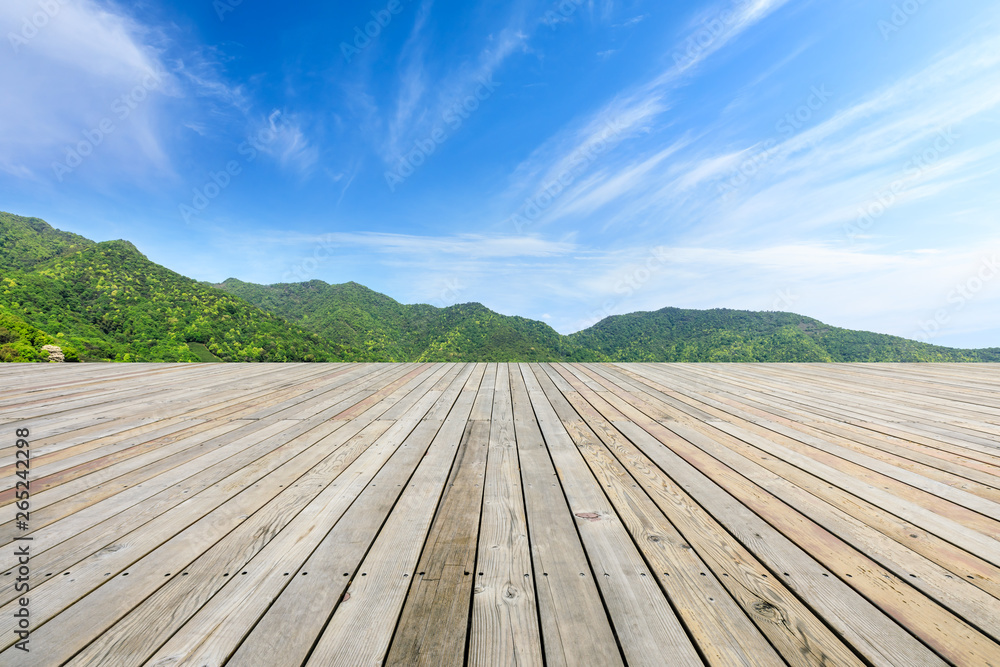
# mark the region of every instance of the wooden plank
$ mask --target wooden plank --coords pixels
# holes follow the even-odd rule
[[[390,664],[458,666],[464,663],[468,622],[474,577],[475,558],[489,438],[489,422],[469,419],[455,462],[417,568],[417,573],[405,602],[386,662]],[[467,384],[465,391],[475,389],[476,395],[493,395],[493,382],[487,386],[482,379],[487,365],[479,364],[470,380],[479,384]]]
[[[856,589],[949,660],[970,664],[988,664],[997,645],[973,628],[931,601],[902,581],[812,522],[807,520],[796,511],[694,447],[684,439],[672,433],[687,433],[681,425],[672,425],[669,431],[623,402],[619,406],[617,397],[609,395],[608,400],[635,423],[734,496],[746,507],[763,517],[797,545],[822,562],[836,576],[843,577]],[[867,645],[876,645],[874,638],[868,637]]]
[[[86,569],[120,571],[124,569],[146,550],[152,549],[158,542],[150,543],[139,535],[151,535],[157,540],[164,540],[189,524],[185,531],[189,533],[208,520],[213,513],[225,513],[223,508],[244,495],[232,496],[234,492],[244,490],[259,482],[260,477],[274,470],[273,465],[282,465],[301,451],[294,447],[283,447],[291,438],[311,431],[316,425],[300,422],[278,423],[265,426],[255,437],[262,438],[260,445],[268,449],[255,452],[253,446],[235,455],[239,459],[235,468],[223,468],[230,476],[185,500],[171,512],[158,514],[154,507],[147,511],[149,524],[123,537],[121,528],[115,529],[116,525],[127,525],[135,519],[122,517],[129,512],[115,515],[102,526],[103,531],[90,530],[80,536],[83,544],[67,543],[67,547],[55,550],[54,555],[48,551],[42,552],[39,564],[51,567],[53,558],[60,558],[62,563],[74,563],[73,558],[103,544],[104,539],[116,540],[113,544],[106,546],[87,560],[88,565],[76,565],[75,570]],[[43,618],[65,606],[64,599],[82,586],[92,587],[100,584],[102,577],[98,574],[90,578],[72,579],[75,587],[62,584],[50,603],[44,585],[34,595],[47,603],[37,615]],[[223,521],[208,522],[209,529],[190,542],[196,544],[212,535],[224,525]],[[184,497],[176,491],[167,495],[167,502],[174,504]],[[344,422],[331,422],[328,429],[337,429]],[[137,580],[134,576],[129,582],[137,586]],[[179,536],[170,541],[176,543],[183,538]],[[254,461],[270,449],[270,454]],[[203,507],[201,511],[192,511],[192,507]],[[281,489],[286,484],[275,482]],[[202,518],[202,512],[210,512]],[[272,431],[270,438],[265,434]]]
[[[944,665],[942,660],[816,561],[802,548],[770,525],[661,442],[636,423],[629,421],[612,424],[663,470],[668,472],[684,489],[776,576],[789,572],[782,582],[813,609],[842,637],[870,663],[878,665]]]
[[[389,420],[377,420],[377,413],[364,420],[329,422],[336,430],[302,456],[296,451],[283,448],[275,453],[285,453],[288,461],[293,453],[299,461],[299,469],[325,456],[324,460],[309,472],[307,478],[285,485],[281,503],[265,506],[264,511],[255,514],[252,522],[245,523],[188,565],[180,577],[175,577],[139,605],[76,658],[82,663],[111,661],[117,664],[140,664],[228,583],[233,580],[219,574],[233,573],[249,566],[247,562],[263,544],[257,545],[258,536],[273,536],[273,531],[261,528],[292,516],[288,511],[289,504],[311,499],[312,512],[320,513],[337,486],[339,474],[354,475],[380,457],[388,456],[399,443],[402,432],[416,420],[401,425]],[[408,392],[405,387],[398,390],[396,397],[412,406],[424,396],[419,390]],[[294,529],[315,518],[300,512],[284,537],[285,541],[296,536]],[[275,516],[274,507],[284,508]],[[261,576],[257,571],[250,576]]]
[[[801,385],[796,392],[789,392],[787,385],[781,385],[768,382],[762,378],[755,378],[754,385],[767,387],[768,392],[774,396],[794,403],[806,405],[816,413],[835,420],[854,420],[878,431],[906,433],[910,436],[930,435],[935,439],[942,439],[953,444],[994,457],[997,455],[995,442],[985,441],[985,445],[976,443],[976,439],[969,434],[965,434],[960,438],[948,437],[947,432],[940,429],[932,429],[931,425],[921,420],[922,415],[928,419],[933,418],[933,413],[926,410],[908,414],[895,412],[888,407],[876,408],[869,404],[840,400],[840,394],[829,392],[813,392],[807,384]],[[892,402],[886,406],[896,406]],[[691,372],[685,368],[684,373]]]
[[[1000,365],[558,364],[416,364],[102,365],[0,366],[0,425],[32,427],[32,661],[41,664],[324,664],[337,663],[450,664],[524,662],[551,664],[844,664],[849,665],[1000,664],[1000,459]],[[17,598],[11,569],[0,572],[0,664],[14,656],[10,629]],[[11,471],[16,448],[0,441],[0,471]],[[12,500],[10,476],[0,487],[0,508]],[[0,527],[0,548],[12,535],[9,515]]]
[[[861,665],[860,660],[829,628],[741,544],[686,492],[618,431],[605,416],[622,421],[624,417],[592,391],[581,391],[576,400],[572,393],[566,396],[587,423],[675,526],[683,539],[680,543],[681,550],[693,549],[723,585],[789,664],[802,666],[822,664]],[[577,403],[581,399],[587,400],[587,404]],[[657,542],[663,539],[657,532]]]
[[[671,656],[672,664],[702,666],[703,662],[671,606],[594,477],[559,419],[551,402],[557,402],[558,388],[544,371],[532,364],[531,368],[541,390],[529,388],[529,396],[571,510],[577,519],[577,527],[584,544],[596,579],[628,665],[661,665],[664,654]]]
[[[579,419],[563,424],[637,545],[706,662],[713,665],[781,665],[785,663],[764,636],[729,594],[718,577],[709,574],[709,568],[626,470],[608,450],[589,424]],[[564,369],[555,367],[549,373],[557,372],[578,391],[590,391],[588,384]],[[572,406],[586,409],[586,405],[577,391],[563,392],[563,399]]]
[[[957,545],[994,565],[1000,565],[1000,542],[995,537],[1000,529],[1000,522],[929,493],[899,482],[889,477],[804,444],[743,419],[732,419],[741,425],[735,426],[720,420],[712,422],[715,427],[728,433],[738,427],[741,433],[756,435],[755,444],[770,449],[780,448],[780,453],[774,454],[786,460],[793,458],[800,465],[859,497],[872,501],[882,507],[892,507],[893,513]]]
[[[532,557],[546,666],[591,664],[610,665],[622,664],[622,657],[594,579],[590,576],[580,577],[579,572],[589,572],[590,568],[571,514],[533,411],[524,378],[527,373],[534,388],[538,388],[530,369],[525,365],[509,367],[514,422]]]
[[[107,467],[96,467],[85,474],[53,486],[40,485],[40,491],[32,493],[31,535],[41,529],[126,490],[138,486],[210,451],[211,444],[217,446],[222,444],[220,438],[239,429],[240,422],[206,423],[181,433],[149,441],[154,448],[144,454]],[[0,544],[6,544],[18,533],[12,521],[0,526]]]
[[[697,424],[693,427],[769,469],[786,477],[795,477],[797,485],[842,511],[931,560],[996,597],[1000,597],[1000,569],[924,529],[889,512],[895,502],[891,497],[881,499],[883,504],[875,504],[864,496],[852,495],[833,485],[822,470],[815,475],[801,475],[792,470],[788,461],[799,455],[786,452],[776,444],[752,434],[741,435],[742,440],[720,429],[728,428],[722,423],[718,422],[710,426]],[[875,549],[868,554],[877,560],[886,554],[881,550]],[[803,472],[811,467],[808,461],[803,460]],[[890,566],[887,560],[884,565]]]
[[[864,485],[857,480],[821,466],[810,459],[787,449],[768,439],[740,430],[734,431],[737,427],[722,421],[715,421],[711,425],[695,424],[690,427],[725,444],[773,471],[782,470],[785,474],[794,476],[798,485],[837,508],[938,564],[995,596],[1000,595],[1000,568],[970,553],[921,526],[950,526],[952,530],[967,532],[960,526],[945,523],[944,519],[903,501],[881,489]],[[796,474],[787,466],[792,462],[811,476]],[[911,571],[885,560],[883,565],[898,567],[897,573],[906,569],[902,576],[907,577]],[[868,554],[877,560],[886,555],[883,550],[875,549]],[[918,522],[914,523],[903,518],[908,516]],[[922,523],[916,514],[926,519]]]
[[[212,451],[199,461],[190,462],[185,472],[179,467],[159,485],[149,485],[145,488],[134,487],[121,493],[112,504],[98,503],[43,528],[33,534],[39,552],[33,558],[33,565],[43,572],[57,574],[81,563],[108,559],[125,567],[137,549],[142,556],[147,540],[143,535],[152,535],[154,540],[163,539],[199,519],[200,515],[189,510],[193,507],[205,507],[207,512],[222,503],[234,491],[249,483],[258,466],[246,464],[311,429],[299,424],[278,423],[254,433],[231,432],[221,437],[227,444]],[[80,594],[78,587],[99,585],[100,579],[74,581],[74,586],[58,583],[63,595]],[[230,478],[221,482],[227,486],[221,491],[211,489],[220,485],[220,480],[209,477],[212,473],[190,475],[203,466],[209,471],[222,469]],[[5,583],[0,592],[5,603],[19,597],[12,583]],[[48,580],[34,586],[37,596],[42,595],[52,583]],[[185,506],[171,514],[164,508],[175,508],[181,505]],[[231,468],[222,463],[233,458]]]
[[[957,448],[945,446],[943,451],[949,451],[963,456],[969,454],[968,444],[966,441],[966,446]],[[763,395],[757,391],[752,391],[753,395],[759,397],[761,400],[766,402],[768,406],[774,406],[774,400],[767,395]],[[988,455],[990,459],[1000,464],[1000,459],[994,456]],[[841,420],[829,419],[826,421],[834,423],[841,423]],[[807,413],[811,417],[815,418],[820,416],[811,413]],[[792,424],[786,424],[789,426],[796,426]],[[846,444],[851,444],[849,439]],[[994,469],[994,473],[1000,472]],[[995,452],[996,454],[1000,454],[1000,452]],[[987,451],[991,451],[988,447]]]
[[[237,494],[208,514],[163,542],[125,537],[117,542],[119,550],[101,552],[72,569],[73,579],[58,577],[55,584],[47,582],[32,592],[32,615],[40,625],[32,634],[38,648],[33,645],[32,656],[40,664],[61,664],[107,629],[134,606],[153,593],[192,561],[274,498],[303,471],[287,467]],[[4,646],[12,645],[11,629],[4,626]],[[0,661],[12,659],[13,647],[0,654]],[[93,589],[84,598],[80,595],[89,589]]]
[[[824,423],[833,423],[850,428],[861,429],[875,437],[892,439],[907,446],[919,446],[923,451],[949,454],[985,463],[992,474],[1000,475],[1000,457],[970,449],[962,444],[954,444],[922,437],[911,433],[905,433],[886,424],[868,421],[853,423],[846,421],[844,415],[826,410],[821,407],[813,407],[818,402],[808,402],[809,407],[801,407],[802,412],[812,420],[820,420]],[[675,377],[679,375],[685,378],[684,384],[678,387],[678,391],[683,392],[686,385],[689,389],[698,388],[697,394],[686,391],[687,399],[696,402],[712,402],[712,394],[726,385],[724,380],[715,381],[713,385],[707,385],[688,370],[681,371],[674,367],[667,369],[661,366],[654,367],[643,367],[643,375],[648,378],[657,377],[662,382],[676,382]],[[783,407],[788,409],[792,402],[776,397],[769,398],[772,405],[778,400]],[[748,390],[755,390],[760,384],[744,385]],[[623,372],[634,376],[634,371],[626,368],[619,368]],[[798,396],[797,402],[808,405]],[[761,395],[755,391],[753,395]],[[609,369],[612,373],[616,369]]]
[[[1000,467],[983,464],[962,455],[941,450],[918,450],[910,443],[885,436],[878,437],[870,432],[855,425],[827,420],[813,420],[819,416],[802,411],[791,411],[774,408],[774,402],[761,397],[740,396],[736,397],[720,389],[712,395],[717,401],[741,409],[747,413],[822,439],[832,439],[839,444],[882,461],[928,477],[995,502],[1000,500]]]
[[[238,648],[249,627],[263,634],[272,645],[274,633],[268,630],[276,623],[282,628],[282,660],[295,664],[305,659],[401,491],[441,424],[422,418],[438,400],[454,402],[462,383],[445,393],[427,390],[446,373],[456,374],[458,369],[441,366],[412,392],[417,398],[409,410],[332,485],[316,499],[316,507],[304,510],[289,527],[263,548],[246,567],[248,575],[232,580],[189,619],[149,660],[154,663],[188,661],[194,664],[221,664]]]
[[[463,441],[476,390],[465,389],[455,403],[406,487],[360,567],[363,576],[355,577],[316,644],[308,660],[308,665],[351,664],[381,664],[385,657],[406,596],[415,575],[419,557],[458,449]],[[445,402],[440,402],[428,412],[424,422],[437,423],[444,415]],[[472,369],[471,364],[458,381],[465,383]],[[234,658],[238,663],[244,660],[238,653]],[[471,573],[465,578],[472,581]]]
[[[518,468],[518,460],[509,387],[509,376],[505,363],[497,366],[480,531],[468,655],[469,665],[496,665],[500,664],[543,665],[543,660],[533,578],[528,531]]]
[[[770,469],[756,463],[710,437],[691,429],[682,432],[679,426],[676,432],[686,439],[787,504],[794,507],[805,515],[893,573],[901,581],[909,579],[911,584],[939,603],[994,637],[1000,637],[1000,600],[979,589],[960,576],[956,577],[947,569],[937,564],[845,512],[809,493],[808,483],[800,472],[792,466],[782,469],[788,478],[776,474]]]
[[[164,585],[130,609],[119,620],[98,636],[66,664],[71,665],[98,665],[113,664],[120,667],[145,664],[150,655],[234,577],[244,578],[253,556],[258,553],[281,531],[286,529],[305,508],[315,506],[317,496],[389,429],[392,421],[373,421],[355,436],[338,445],[327,438],[311,448],[302,462],[313,462],[322,455],[327,454],[313,469],[294,483],[284,485],[284,490],[232,531],[188,564],[164,576]]]

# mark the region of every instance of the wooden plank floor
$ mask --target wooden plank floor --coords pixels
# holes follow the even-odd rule
[[[1000,367],[993,365],[426,364],[146,365],[53,364],[0,366],[0,665],[644,665],[1000,665]],[[30,513],[27,531],[16,526],[17,429],[30,430]],[[28,597],[30,653],[17,648],[18,611]],[[19,591],[17,550],[29,546],[29,592]]]

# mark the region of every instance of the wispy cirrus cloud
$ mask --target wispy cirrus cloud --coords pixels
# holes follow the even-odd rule
[[[879,191],[901,181],[903,189],[893,194],[896,206],[928,196],[933,192],[989,177],[998,161],[1000,145],[993,141],[970,146],[962,141],[964,128],[1000,106],[1000,39],[989,38],[937,56],[930,64],[907,77],[839,109],[827,119],[774,145],[762,167],[724,201],[719,201],[733,172],[732,154],[711,156],[711,147],[702,147],[703,156],[693,156],[684,165],[684,174],[670,180],[646,202],[631,202],[632,206],[672,208],[680,193],[690,187],[690,173],[703,173],[703,187],[682,211],[699,222],[702,231],[724,234],[734,241],[794,224],[800,230],[825,230],[829,236],[839,236],[840,227],[858,217],[858,210],[880,196]]]
[[[1000,104],[1000,39],[989,37],[931,57],[928,64],[894,83],[852,101],[834,98],[825,117],[795,133],[773,129],[773,136],[752,137],[741,147],[711,139],[718,134],[711,124],[703,127],[697,137],[683,136],[655,124],[664,104],[662,96],[638,94],[618,104],[634,111],[632,129],[644,139],[618,151],[607,152],[547,213],[547,222],[576,228],[600,209],[602,228],[634,234],[661,220],[684,221],[669,231],[701,242],[752,243],[790,228],[844,242],[842,227],[857,218],[859,208],[877,199],[881,190],[902,179],[906,188],[892,198],[896,207],[989,178],[1000,161],[995,142],[966,145],[961,140],[965,125],[979,123]],[[514,174],[514,190],[549,179],[562,165],[545,159],[558,153],[538,151]],[[609,104],[596,118],[615,117]],[[586,137],[588,133],[578,132],[569,136]],[[553,166],[546,175],[538,171]],[[658,159],[668,150],[669,159]]]
[[[309,174],[319,159],[319,148],[307,138],[303,122],[299,117],[276,110],[258,123],[251,133],[259,137],[266,136],[268,140],[255,142],[255,146],[263,153],[275,159],[281,167],[292,170],[302,175]]]
[[[590,114],[583,117],[550,138],[533,151],[513,172],[510,185],[504,196],[513,201],[536,198],[554,182],[574,171],[573,164],[580,162],[580,156],[592,153],[595,145],[608,143],[609,139],[615,145],[624,144],[660,129],[667,111],[671,108],[670,93],[687,80],[704,60],[727,45],[748,29],[785,4],[788,0],[749,0],[736,3],[736,8],[728,4],[720,5],[690,24],[690,33],[668,50],[667,54],[674,54],[674,63],[649,80],[633,85]],[[588,168],[590,173],[576,176],[587,186],[561,191],[561,207],[554,208],[537,223],[557,218],[559,208],[577,209],[572,200],[599,186],[605,180],[615,182],[619,187],[610,186],[603,191],[607,194],[613,191],[624,197],[633,189],[620,187],[628,172],[637,170],[650,173],[647,156],[624,165],[620,158],[603,157]],[[709,32],[709,41],[699,40],[698,35],[715,20],[720,28]],[[605,148],[600,153],[610,153]]]
[[[510,57],[526,49],[530,36],[526,27],[527,6],[522,2],[513,4],[503,25],[488,34],[477,50],[457,65],[437,63],[433,67],[426,62],[426,54],[435,39],[432,24],[433,1],[425,0],[420,6],[409,36],[398,59],[398,76],[391,104],[380,106],[368,92],[368,112],[377,114],[379,118],[366,120],[366,125],[376,148],[385,164],[394,166],[416,141],[428,139],[436,128],[447,127],[450,111],[486,81],[490,81]],[[362,90],[368,90],[361,82]]]
[[[256,100],[243,83],[230,81],[224,72],[226,56],[217,47],[197,45],[181,49],[176,26],[148,25],[135,18],[124,5],[96,0],[54,1],[45,21],[39,21],[40,6],[35,0],[11,0],[0,5],[0,32],[9,38],[0,50],[0,87],[18,94],[0,96],[0,171],[42,185],[77,181],[99,191],[127,181],[148,187],[182,178],[174,164],[177,145],[176,125],[191,131],[194,142],[228,141],[273,125],[273,113],[261,119]],[[308,138],[305,120],[287,112],[276,131],[277,139],[264,150],[282,166],[298,173],[307,172],[318,159],[318,152]]]
[[[689,24],[690,34],[672,50],[675,67],[664,72],[656,79],[656,84],[662,85],[695,68],[744,32],[786,4],[790,0],[734,0],[733,2],[723,3],[704,10],[696,15]]]
[[[369,232],[334,232],[326,234],[300,234],[281,232],[272,232],[263,236],[267,243],[279,246],[298,246],[316,243],[328,243],[345,249],[363,247],[378,253],[397,255],[414,255],[433,254],[480,258],[543,257],[566,255],[578,249],[575,243],[564,241],[550,241],[539,237],[466,234],[439,237]]]
[[[388,135],[384,149],[386,155],[397,156],[401,151],[401,145],[406,139],[411,126],[420,119],[413,117],[419,113],[421,104],[427,89],[427,74],[424,60],[427,43],[433,37],[425,33],[428,29],[427,25],[433,5],[432,0],[424,0],[418,10],[416,19],[398,60],[399,64],[399,83],[392,115],[388,123]]]

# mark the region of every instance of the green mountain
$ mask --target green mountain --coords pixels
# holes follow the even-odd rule
[[[355,283],[332,285],[320,281],[262,286],[230,279],[216,286],[189,279],[152,262],[127,241],[94,242],[80,236],[56,230],[43,221],[0,212],[0,361],[45,361],[44,345],[59,345],[67,360],[158,361],[705,361],[735,362],[1000,361],[1000,349],[956,350],[885,335],[837,328],[792,313],[665,309],[606,318],[589,329],[564,337],[542,322],[498,314],[475,302],[438,309],[429,305],[405,305]]]
[[[55,257],[94,246],[95,242],[78,235],[55,229],[41,219],[23,217],[0,211],[0,270],[5,275],[10,271],[27,271],[40,263]]]
[[[333,344],[225,292],[180,275],[150,261],[127,241],[94,242],[55,230],[40,220],[3,214],[0,225],[0,311],[34,329],[18,328],[21,349],[25,348],[26,335],[35,341],[60,339],[59,346],[73,349],[85,360],[142,361],[199,361],[217,357],[226,361],[325,361],[338,359]],[[32,360],[26,351],[17,358]],[[30,343],[37,352],[41,346]]]
[[[477,303],[438,308],[428,305],[405,305],[356,283],[332,285],[317,280],[301,283],[263,286],[244,282],[232,278],[217,286],[263,309],[278,315],[335,343],[340,357],[349,361],[553,361],[557,360],[598,361],[606,358],[572,342],[544,323],[523,318],[500,315]]]
[[[653,312],[642,312],[606,318],[590,328],[569,336],[571,340],[586,348],[598,351],[613,361],[706,362],[964,362],[1000,361],[1000,349],[960,350],[922,343],[894,336],[832,327],[814,319],[790,313],[741,311],[728,309],[696,310],[666,308]]]

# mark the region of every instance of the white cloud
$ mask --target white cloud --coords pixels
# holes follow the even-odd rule
[[[642,22],[650,16],[646,14],[642,14],[630,18],[624,21],[623,23],[615,27],[631,27],[638,24]]]
[[[319,160],[319,149],[307,139],[300,118],[274,110],[267,118],[260,122],[253,135],[262,139],[255,143],[263,153],[272,157],[284,168],[292,169],[302,174],[308,174]]]
[[[575,243],[550,241],[535,236],[491,236],[471,234],[438,237],[368,232],[337,232],[320,235],[308,235],[280,232],[273,232],[264,235],[267,244],[305,246],[316,244],[326,244],[338,247],[362,247],[379,254],[412,256],[417,255],[452,255],[464,258],[503,258],[564,256],[576,250]],[[426,258],[421,256],[419,262],[424,262]]]
[[[558,207],[554,209],[548,220],[552,221],[575,214],[592,213],[612,202],[627,196],[634,196],[636,189],[644,187],[648,184],[644,179],[646,175],[689,143],[681,140],[656,154],[609,177],[601,173],[596,174],[594,178],[580,184],[560,199]]]
[[[482,94],[483,82],[491,82],[490,87],[503,84],[493,81],[493,77],[511,56],[526,49],[530,37],[524,30],[523,8],[514,7],[505,26],[486,37],[481,49],[463,64],[435,75],[429,71],[424,61],[424,54],[432,37],[428,33],[427,25],[430,19],[431,1],[422,4],[414,25],[399,60],[400,75],[390,118],[366,119],[366,129],[382,159],[389,167],[396,167],[407,151],[411,150],[415,141],[427,141],[436,129],[449,134],[455,129],[448,119],[453,116],[449,111],[466,100],[470,95]],[[379,109],[370,95],[366,103],[368,113],[379,113]]]
[[[149,30],[112,6],[89,0],[73,2],[55,0],[45,5],[53,9],[47,13],[33,0],[8,0],[0,5],[0,34],[8,36],[0,52],[0,88],[9,92],[0,97],[0,165],[6,172],[47,181],[53,178],[52,164],[77,162],[67,150],[83,152],[79,173],[112,167],[124,177],[147,173],[149,167],[161,171],[170,169],[157,129],[159,106],[166,96],[174,93],[175,81],[154,49],[146,44],[153,38]]]
[[[584,180],[588,188],[597,188],[603,179],[617,182],[620,190],[622,174],[636,168],[634,157],[626,157],[627,163],[616,168],[609,165],[615,163],[610,149],[651,133],[671,106],[667,96],[703,61],[755,24],[783,5],[788,0],[753,0],[733,12],[730,7],[719,7],[703,19],[707,22],[718,21],[719,29],[711,34],[708,42],[698,40],[705,28],[703,24],[694,23],[691,35],[674,46],[675,63],[650,80],[631,87],[597,110],[551,137],[531,153],[514,171],[506,196],[517,207],[522,200],[535,200],[554,182],[573,174],[575,178]],[[597,157],[586,160],[581,171],[581,155]],[[548,213],[554,218],[557,206]],[[544,215],[537,223],[548,222]]]
[[[385,151],[388,155],[397,156],[402,152],[401,144],[405,138],[427,90],[427,75],[424,63],[425,48],[428,38],[424,33],[433,3],[429,0],[425,0],[420,7],[413,27],[400,55],[398,64],[400,82],[396,97],[395,108],[392,118],[388,122],[389,134],[386,144]]]
[[[274,264],[265,274],[306,266],[310,274],[298,276],[285,273],[287,280],[322,278],[335,283],[338,276],[359,281],[406,303],[427,302],[437,305],[476,300],[499,312],[543,319],[565,334],[582,329],[609,315],[668,307],[784,310],[812,316],[834,326],[870,330],[913,338],[920,334],[920,324],[942,308],[953,308],[948,296],[1000,252],[1000,237],[993,236],[976,249],[923,248],[898,253],[867,249],[850,249],[831,243],[776,243],[749,249],[669,244],[658,247],[627,246],[616,249],[588,250],[571,241],[552,241],[537,237],[462,235],[436,237],[375,233],[300,234],[273,232],[244,237],[229,235],[216,239],[219,262],[242,266],[239,278],[254,279],[249,267],[257,262]],[[950,311],[949,322],[935,342],[957,345],[996,324],[989,316],[1000,304],[1000,273],[959,310]]]
[[[744,0],[737,3],[727,2],[705,11],[696,16],[690,25],[690,34],[673,52],[676,67],[663,73],[656,82],[662,85],[674,80],[678,75],[693,69],[748,29],[787,3],[789,0]],[[733,4],[739,5],[734,9]]]
[[[224,139],[236,126],[249,134],[274,124],[274,113],[262,120],[244,86],[232,83],[223,75],[225,55],[214,47],[190,45],[180,58],[173,55],[184,48],[174,26],[164,28],[142,24],[127,13],[125,6],[97,0],[52,0],[46,4],[34,0],[8,0],[0,5],[0,34],[8,36],[0,52],[0,89],[17,93],[0,96],[0,171],[40,183],[80,182],[95,190],[105,190],[127,181],[151,187],[166,178],[176,178],[170,154],[176,126],[184,127],[209,140]],[[300,174],[309,173],[320,154],[307,137],[303,118],[285,112],[274,129],[278,136],[265,150],[282,166]]]
[[[824,104],[842,106],[796,134],[749,138],[744,149],[714,139],[718,129],[708,124],[678,147],[677,133],[655,125],[661,99],[637,93],[622,106],[638,110],[637,99],[647,102],[635,135],[645,138],[604,153],[546,211],[545,223],[559,222],[557,229],[579,229],[599,212],[602,227],[621,233],[623,242],[641,238],[657,229],[675,239],[680,232],[690,242],[728,245],[766,243],[775,235],[848,242],[843,227],[857,220],[859,209],[876,202],[882,192],[898,183],[903,188],[892,197],[891,210],[872,231],[882,235],[905,214],[913,215],[915,202],[933,201],[978,184],[976,210],[983,214],[996,208],[987,184],[1000,163],[1000,138],[995,127],[982,126],[983,119],[1000,105],[1000,39],[992,37],[940,55],[901,80],[854,102],[834,96]],[[513,191],[547,182],[559,168],[573,160],[555,150],[539,150],[515,172]],[[678,221],[685,230],[666,228],[664,221]],[[926,213],[916,212],[920,224],[930,224]],[[566,134],[574,138],[587,135],[583,131]],[[606,108],[596,118],[610,117]],[[554,164],[548,174],[539,171]],[[670,159],[660,160],[666,150]]]

